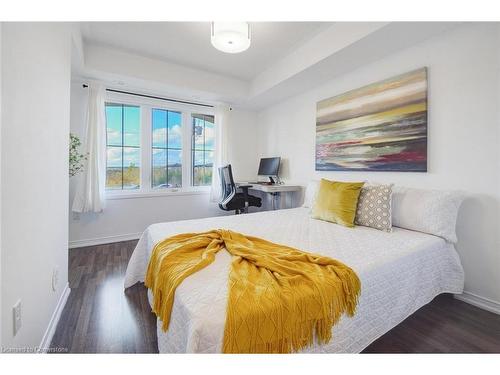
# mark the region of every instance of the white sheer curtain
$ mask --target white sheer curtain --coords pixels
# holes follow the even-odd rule
[[[228,162],[227,157],[227,133],[230,111],[229,106],[221,105],[216,107],[215,122],[215,148],[213,164],[212,181],[210,195],[210,200],[215,203],[219,200],[221,192],[220,178],[219,177],[218,168]]]
[[[88,159],[84,170],[79,180],[72,207],[72,212],[102,212],[105,206],[106,151],[105,101],[106,93],[105,87],[101,83],[91,82],[88,88],[88,104],[86,116],[86,138],[84,142]]]

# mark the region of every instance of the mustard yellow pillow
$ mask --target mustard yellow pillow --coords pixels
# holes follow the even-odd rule
[[[312,212],[311,218],[318,219],[340,224],[349,227],[354,227],[354,222],[358,200],[363,183],[339,182],[322,179],[318,191],[315,203]]]

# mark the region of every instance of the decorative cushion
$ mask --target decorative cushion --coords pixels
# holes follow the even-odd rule
[[[393,187],[392,218],[393,226],[423,232],[441,237],[450,242],[457,243],[457,238],[455,229],[459,208],[465,197],[464,193],[457,191],[449,191],[429,190],[399,187]]]
[[[369,227],[388,232],[392,232],[392,218],[391,211],[392,189],[392,184],[388,185],[364,185],[360,192],[355,219],[355,224]]]
[[[314,202],[311,218],[323,220],[340,224],[349,227],[353,227],[359,195],[364,182],[357,183],[345,182],[339,182],[322,179],[320,183],[315,203]]]
[[[316,195],[319,187],[320,181],[316,180],[311,180],[308,184],[305,191],[304,197],[304,201],[302,207],[307,208],[312,208],[316,199]]]

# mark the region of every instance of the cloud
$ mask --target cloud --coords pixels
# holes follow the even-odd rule
[[[214,147],[215,133],[215,128],[213,127],[205,127],[204,130],[205,142],[206,148],[210,149]],[[203,132],[201,135],[196,137],[197,138],[196,142],[200,141],[201,142],[203,140],[202,135],[203,137]]]
[[[107,166],[112,167],[122,167],[122,147],[108,147],[107,152]],[[133,163],[137,166],[140,164],[140,150],[136,148],[123,148],[123,154],[124,166],[126,167]]]
[[[154,149],[152,154],[153,164],[155,166],[162,166],[166,164],[166,152],[163,150]]]
[[[214,127],[205,127],[205,137],[206,141],[212,139],[212,140],[215,139],[215,131]]]
[[[153,137],[152,135],[153,143],[154,145],[163,144],[166,140],[166,128],[162,128],[158,129],[155,129],[153,132]]]
[[[169,143],[172,147],[174,145],[177,146],[182,147],[182,130],[180,125],[175,125],[169,128],[169,132],[168,135]],[[166,128],[161,128],[159,129],[155,129],[152,136],[153,140],[153,144],[161,144],[163,145],[166,139]]]
[[[140,153],[140,149],[136,148],[124,148],[124,157],[132,157],[138,155]]]
[[[107,145],[113,145],[117,146],[122,145],[122,132],[118,130],[107,128]],[[140,142],[140,134],[136,132],[129,131],[123,133],[124,139],[124,144],[131,146],[139,146]]]
[[[121,148],[117,147],[108,147],[107,152],[107,165],[111,167],[121,167],[121,160],[122,155]]]
[[[132,146],[139,146],[140,144],[140,134],[136,132],[125,132],[124,135],[124,141],[125,145]]]
[[[115,129],[112,129],[108,128],[107,131],[107,140],[108,144],[113,144],[117,145],[121,144],[121,132]]]

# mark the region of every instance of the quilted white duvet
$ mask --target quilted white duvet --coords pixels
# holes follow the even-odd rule
[[[338,324],[333,327],[333,338],[328,344],[312,346],[303,352],[328,353],[357,353],[442,292],[459,293],[463,291],[464,276],[461,264],[453,245],[438,237],[395,227],[392,234],[365,227],[348,228],[338,225],[311,219],[307,208],[292,209],[249,214],[155,224],[150,226],[143,234],[129,262],[125,279],[125,288],[144,280],[151,250],[155,243],[168,236],[185,232],[198,232],[216,228],[225,228],[337,259],[352,267],[361,279],[362,286],[361,295],[355,317],[349,318],[344,316]],[[230,255],[222,250],[217,255],[214,263],[186,279],[177,289],[168,332],[162,332],[160,321],[157,326],[159,353],[217,353],[221,351],[224,328]]]

